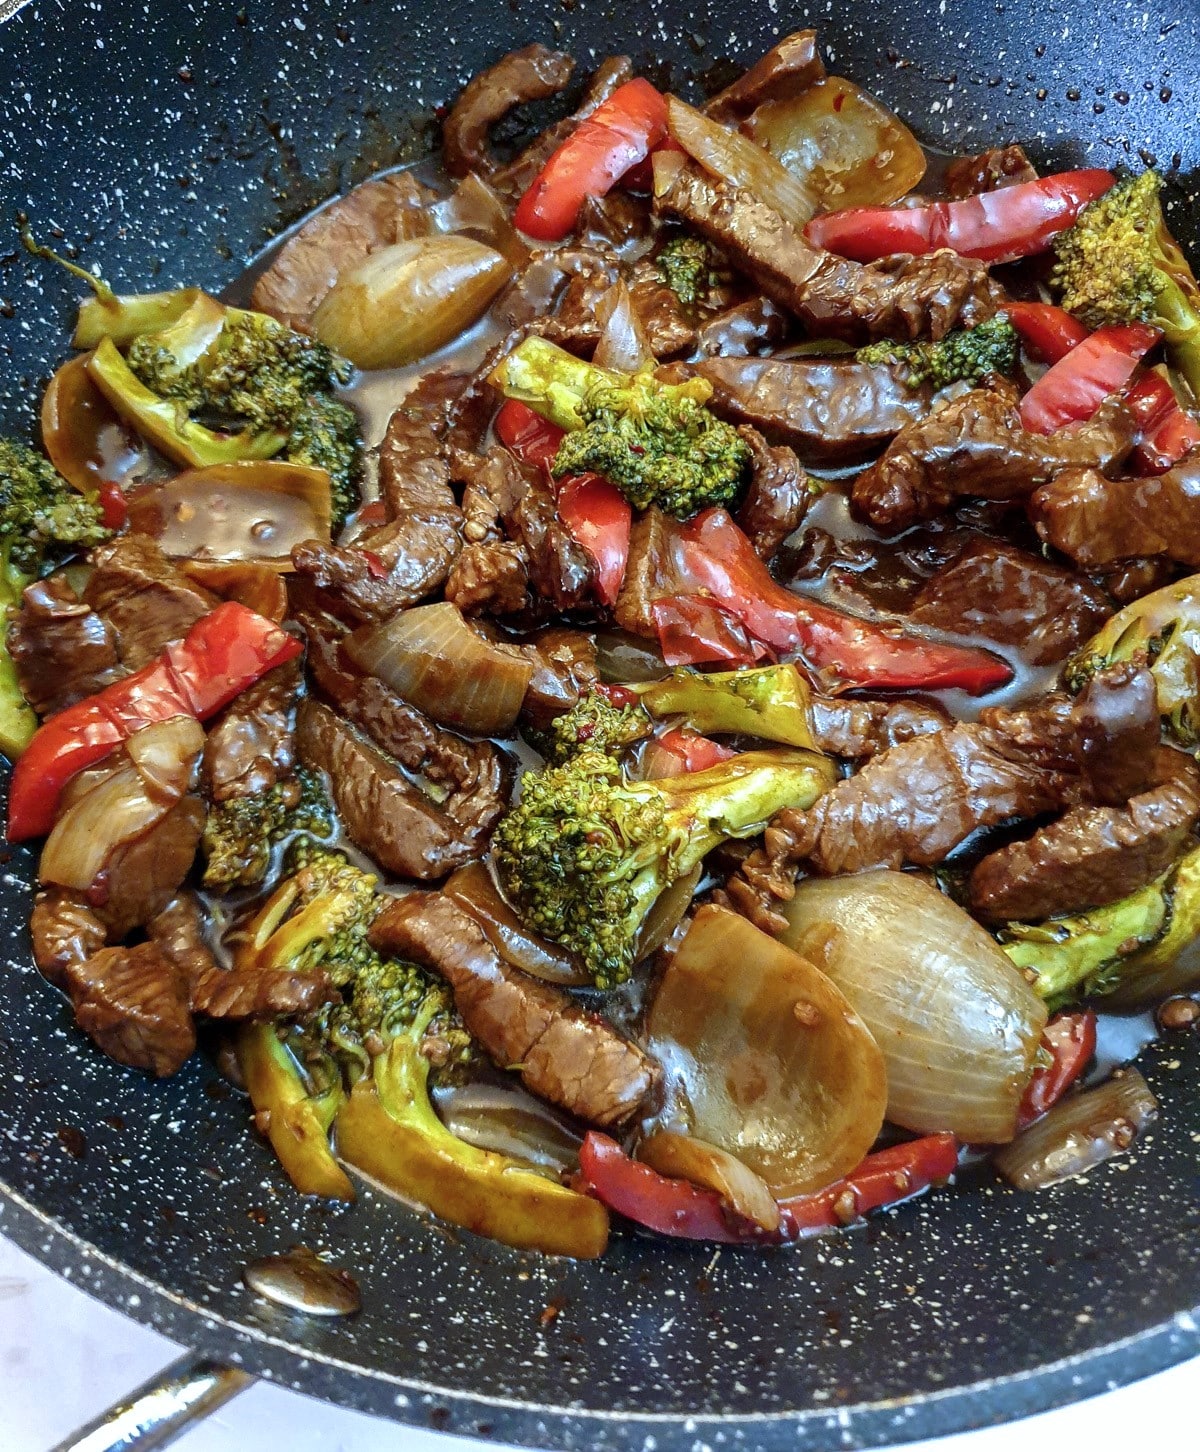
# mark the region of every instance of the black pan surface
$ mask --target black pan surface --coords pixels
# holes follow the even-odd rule
[[[0,925],[9,943],[0,1004],[0,1228],[85,1288],[172,1336],[295,1388],[399,1420],[536,1446],[650,1448],[874,1446],[1011,1418],[1127,1381],[1200,1351],[1200,1188],[1196,1152],[1200,1039],[1170,1039],[1141,1060],[1164,1112],[1132,1158],[1035,1197],[972,1183],[918,1201],[852,1235],[767,1254],[620,1238],[599,1264],[543,1261],[451,1233],[369,1193],[347,1211],[300,1201],[267,1151],[247,1133],[247,1109],[202,1061],[164,1084],[124,1071],[87,1045],[31,964],[26,926],[34,858],[18,849],[0,866]],[[0,28],[0,228],[24,208],[45,235],[57,226],[125,290],[190,282],[223,287],[267,240],[311,205],[377,169],[428,150],[438,110],[476,70],[509,48],[538,38],[589,59],[621,49],[663,83],[685,88],[727,78],[726,58],[754,59],[779,33],[818,25],[833,68],[877,91],[931,143],[964,149],[1020,138],[1041,163],[1113,164],[1150,155],[1177,174],[1175,228],[1196,240],[1200,21],[1188,6],[1161,20],[1143,6],[959,1],[895,8],[844,0],[833,11],[762,0],[697,6],[625,0],[477,0],[469,6],[214,0],[155,6],[132,0],[86,4],[40,0]],[[0,424],[26,430],[50,366],[63,353],[75,288],[22,257],[12,231],[0,244]],[[330,1249],[361,1277],[365,1309],[353,1322],[310,1322],[255,1299],[239,1284],[245,1261],[301,1242]]]

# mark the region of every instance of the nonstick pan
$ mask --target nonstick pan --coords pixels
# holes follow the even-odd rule
[[[0,872],[0,923],[9,943],[0,1010],[0,1229],[91,1292],[203,1353],[324,1398],[395,1419],[536,1446],[646,1448],[876,1446],[1018,1416],[1135,1378],[1200,1351],[1200,1185],[1193,1132],[1200,1128],[1200,1038],[1171,1038],[1139,1060],[1163,1107],[1158,1125],[1129,1160],[1036,1196],[972,1182],[926,1197],[851,1234],[768,1254],[620,1237],[600,1263],[544,1261],[450,1232],[368,1192],[350,1209],[302,1201],[248,1127],[247,1108],[201,1059],[168,1082],[152,1082],[105,1059],[73,1028],[64,1004],[33,970],[26,931],[34,857],[15,849]],[[474,0],[465,6],[379,0],[59,3],[37,0],[0,27],[0,212],[28,211],[43,235],[61,231],[122,288],[231,281],[269,238],[311,206],[374,171],[429,150],[439,112],[470,75],[508,49],[535,39],[574,51],[582,63],[622,50],[659,83],[692,92],[716,85],[788,30],[816,24],[833,68],[875,90],[932,144],[966,150],[1020,138],[1042,165],[1155,160],[1175,178],[1173,223],[1188,242],[1200,236],[1194,179],[1200,155],[1200,19],[1185,5],[1166,19],[1140,5],[966,0],[887,8],[867,0],[808,8],[777,0]],[[19,254],[14,229],[0,246],[0,426],[28,429],[46,375],[63,350],[76,288]],[[240,1283],[244,1263],[299,1243],[328,1250],[362,1282],[364,1310],[352,1321],[307,1320],[254,1298]]]

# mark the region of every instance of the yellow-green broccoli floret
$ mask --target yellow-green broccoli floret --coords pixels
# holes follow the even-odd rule
[[[937,390],[959,381],[974,383],[991,373],[1011,375],[1017,366],[1018,336],[1012,324],[1001,315],[968,329],[953,330],[940,340],[905,342],[885,340],[870,344],[857,350],[857,361],[869,364],[885,364],[902,367],[907,387],[916,388],[927,382]]]
[[[1200,398],[1200,288],[1188,262],[1166,226],[1161,203],[1161,177],[1152,169],[1121,181],[1081,213],[1075,225],[1060,235],[1054,244],[1058,259],[1051,274],[1051,285],[1061,290],[1061,305],[1093,328],[1141,321],[1161,330],[1172,360],[1196,396]]]
[[[658,275],[663,284],[671,289],[685,306],[694,306],[719,279],[718,260],[711,246],[704,239],[688,234],[672,237],[654,259]]]
[[[651,724],[649,717],[638,703],[617,704],[604,689],[596,689],[581,696],[574,706],[554,719],[544,730],[529,733],[533,743],[550,764],[563,764],[582,751],[595,751],[615,757],[650,734]]]
[[[713,393],[709,381],[695,377],[680,384],[663,384],[650,371],[627,375],[588,364],[542,338],[528,338],[497,367],[491,378],[506,396],[522,401],[567,431],[551,468],[555,477],[595,472],[610,480],[639,510],[654,505],[682,519],[704,508],[732,505],[740,497],[747,480],[751,451],[734,427],[716,418],[705,405]]]
[[[833,768],[826,759],[806,751],[749,752],[702,772],[654,781],[630,781],[612,756],[584,749],[564,765],[524,774],[520,799],[500,821],[493,838],[493,855],[500,883],[528,927],[581,955],[599,987],[611,987],[627,978],[636,960],[639,931],[653,903],[668,886],[692,870],[712,848],[732,837],[754,835],[783,806],[806,807],[833,781]]]
[[[206,861],[203,883],[208,888],[248,887],[262,882],[268,874],[273,846],[300,832],[322,839],[332,838],[335,828],[332,808],[318,774],[300,767],[293,780],[277,783],[269,788],[218,802],[209,809],[202,840]]]

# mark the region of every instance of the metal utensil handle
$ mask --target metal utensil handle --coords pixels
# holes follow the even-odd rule
[[[195,1353],[182,1356],[134,1391],[128,1399],[116,1405],[54,1447],[50,1452],[147,1452],[165,1446],[247,1387],[253,1379],[247,1373]]]

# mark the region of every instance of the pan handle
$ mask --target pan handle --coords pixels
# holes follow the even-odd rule
[[[51,1452],[142,1452],[165,1447],[195,1423],[203,1419],[249,1385],[253,1379],[246,1372],[192,1352],[177,1359],[119,1403],[58,1444]]]

